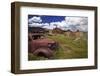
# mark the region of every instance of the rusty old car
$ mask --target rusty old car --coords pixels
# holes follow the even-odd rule
[[[29,53],[33,53],[31,54],[38,56],[42,56],[46,58],[51,58],[53,55],[53,51],[58,47],[58,43],[55,41],[51,39],[45,37],[44,35],[45,35],[43,31],[45,30],[40,28],[34,28],[36,29],[32,29],[35,30],[30,32],[28,34],[28,49]],[[37,32],[36,30],[37,29]]]

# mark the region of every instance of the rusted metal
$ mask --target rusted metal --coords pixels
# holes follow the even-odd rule
[[[28,35],[29,38],[28,39],[30,40],[28,41],[28,50],[30,53],[33,53],[33,55],[37,55],[37,56],[40,55],[41,56],[42,55],[43,56],[47,58],[50,58],[51,56],[53,56],[53,50],[55,50],[57,48],[58,45],[57,45],[57,42],[53,41],[52,39],[49,39],[49,38],[41,38],[41,34],[39,35],[39,33],[38,34],[39,36],[36,39],[34,38],[37,33],[35,34],[34,33],[30,33]],[[41,54],[41,55],[40,55]]]
[[[43,57],[49,58],[53,56],[53,51],[51,49],[47,48],[39,48],[36,50],[35,51],[33,54],[39,56],[45,56]]]

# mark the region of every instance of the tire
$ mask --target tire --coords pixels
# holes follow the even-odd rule
[[[51,58],[53,55],[53,51],[48,48],[37,48],[39,49],[35,50],[33,54],[37,56],[42,56],[47,58]]]

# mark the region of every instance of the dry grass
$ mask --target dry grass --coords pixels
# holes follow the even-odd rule
[[[59,45],[58,49],[54,50],[54,57],[53,55],[52,59],[68,59],[83,58],[87,58],[88,56],[88,49],[87,51],[88,48],[87,41],[86,37],[87,38],[86,32],[84,35],[85,36],[80,39],[76,41],[74,41],[75,38],[64,36],[66,35],[60,34],[59,34],[51,36],[47,36],[47,38],[49,38],[53,40],[58,42],[59,44]],[[33,54],[29,54],[29,60],[46,60],[47,58],[35,56]]]

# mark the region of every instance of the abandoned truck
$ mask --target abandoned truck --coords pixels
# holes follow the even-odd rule
[[[54,41],[51,39],[49,39],[44,36],[46,34],[44,33],[48,31],[45,31],[45,29],[38,27],[36,28],[35,26],[34,28],[30,28],[33,30],[29,31],[28,36],[28,48],[29,52],[37,56],[42,56],[47,58],[51,58],[53,55],[53,50],[54,50],[58,47],[58,43]]]

